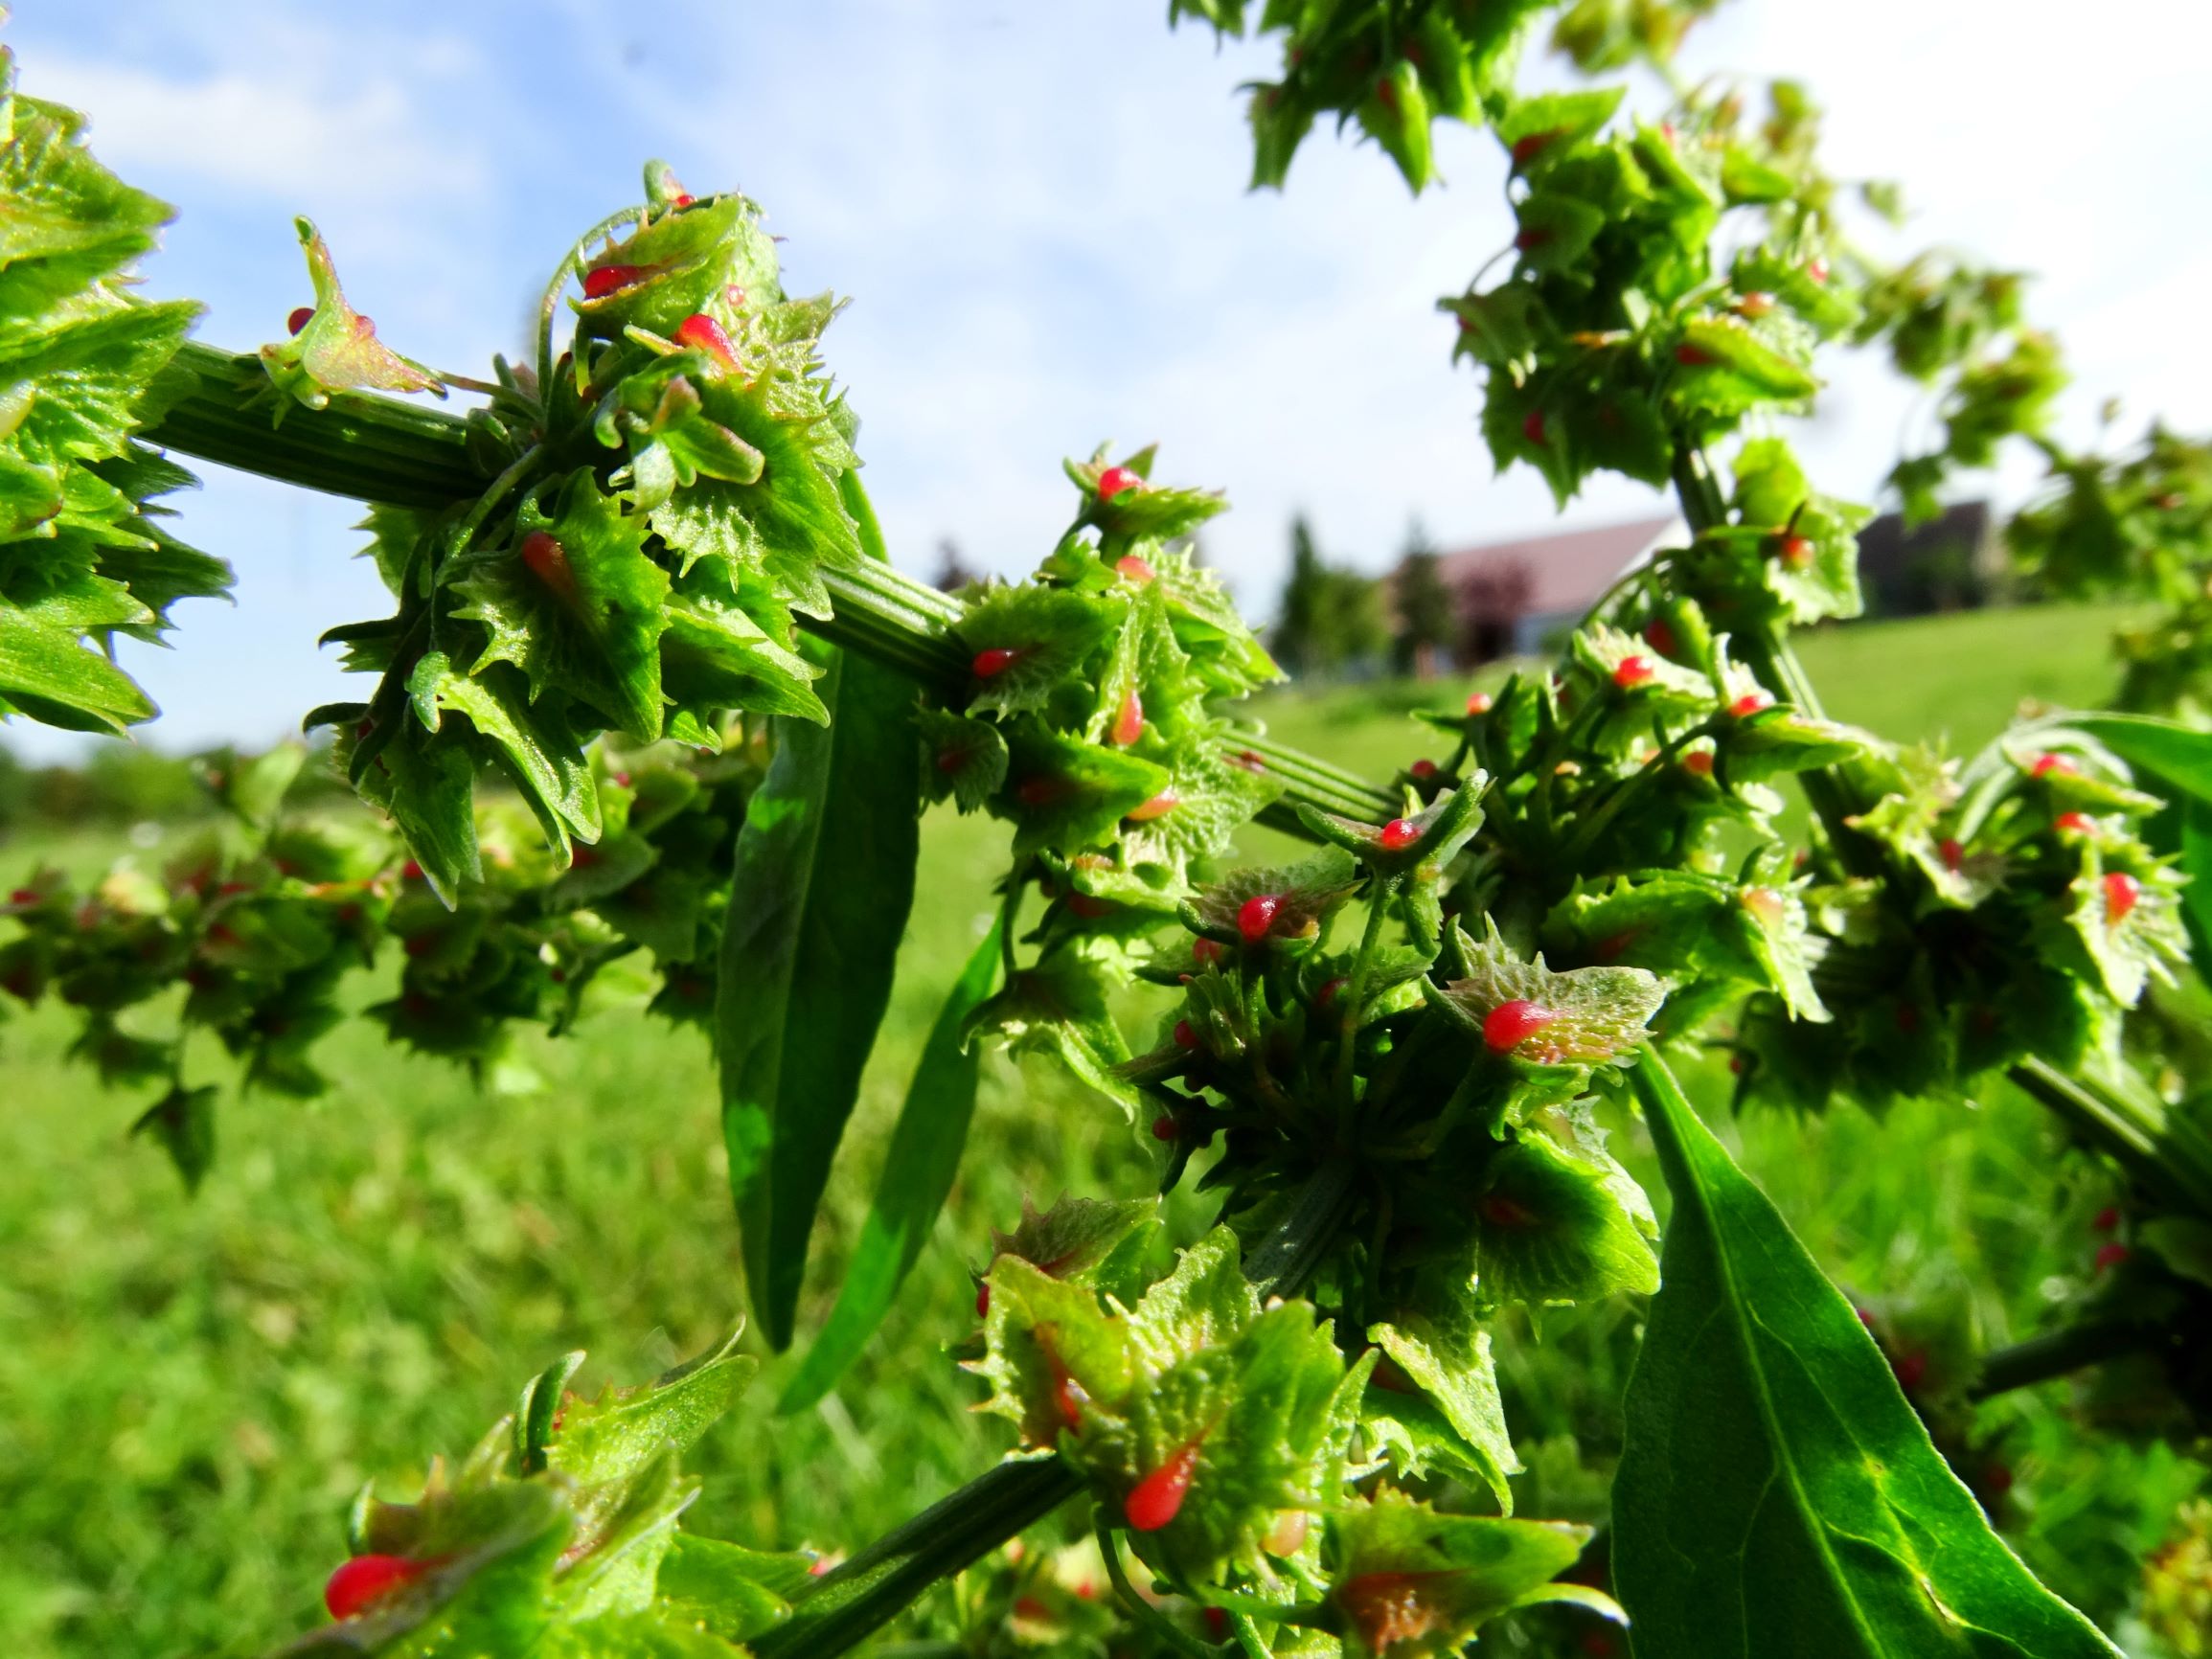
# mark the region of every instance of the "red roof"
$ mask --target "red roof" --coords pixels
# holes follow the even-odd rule
[[[1449,591],[1461,593],[1471,578],[1486,577],[1514,592],[1523,614],[1581,613],[1599,598],[1628,565],[1665,538],[1688,536],[1678,517],[1654,517],[1591,529],[1490,544],[1439,555],[1439,578]]]

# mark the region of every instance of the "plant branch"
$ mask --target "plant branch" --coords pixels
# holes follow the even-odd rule
[[[1987,1355],[1966,1398],[1977,1403],[2006,1392],[2039,1384],[2121,1356],[2157,1347],[2167,1334],[2157,1325],[2116,1319],[2085,1322],[2013,1345]]]
[[[865,1640],[938,1579],[957,1573],[1083,1490],[1083,1477],[1058,1457],[1002,1463],[884,1536],[825,1577],[796,1603],[788,1620],[750,1643],[755,1659],[830,1659]]]

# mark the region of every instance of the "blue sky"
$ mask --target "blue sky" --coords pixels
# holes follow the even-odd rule
[[[343,8],[292,0],[23,0],[7,31],[27,90],[85,108],[103,158],[179,209],[147,288],[207,303],[201,337],[243,350],[274,336],[308,290],[289,229],[295,212],[319,221],[353,301],[402,352],[465,374],[517,344],[542,276],[575,233],[638,194],[641,163],[660,155],[697,189],[741,188],[765,204],[794,287],[852,296],[826,352],[860,414],[868,481],[899,563],[926,576],[947,536],[981,569],[1017,575],[1044,553],[1071,509],[1057,463],[1104,440],[1162,443],[1161,476],[1227,489],[1234,507],[1208,544],[1255,616],[1271,608],[1291,512],[1308,511],[1333,555],[1380,570],[1416,514],[1447,544],[1532,531],[1554,516],[1533,475],[1494,478],[1476,434],[1477,380],[1448,366],[1451,325],[1434,311],[1511,234],[1493,143],[1439,127],[1447,187],[1414,202],[1378,151],[1317,136],[1299,156],[1287,193],[1251,195],[1239,82],[1268,70],[1270,50],[1166,29],[1158,0],[817,0],[795,6],[648,0],[461,0]],[[1784,0],[1738,0],[1696,39],[1686,71],[1799,74],[1832,109],[1828,159],[1839,173],[1904,177],[1916,220],[1888,249],[1940,240],[2038,273],[2032,308],[2065,339],[2078,377],[2066,422],[2086,438],[2107,395],[2124,398],[2123,432],[2157,412],[2198,430],[2212,424],[2212,346],[2188,332],[2212,288],[2212,102],[2201,95],[2212,13],[2178,0],[2107,0],[2088,15],[1984,0],[1860,0],[1848,12]],[[350,527],[359,509],[207,467],[206,488],[183,501],[185,534],[239,567],[238,605],[186,604],[173,650],[129,648],[127,662],[167,711],[147,738],[167,747],[275,740],[314,702],[354,693],[314,636],[384,606]],[[1844,370],[1805,442],[1821,484],[1863,498],[1931,411],[1867,370]],[[1570,521],[1601,523],[1649,507],[1640,488],[1614,485],[1572,506]],[[64,753],[75,741],[18,725],[7,739],[24,753]]]

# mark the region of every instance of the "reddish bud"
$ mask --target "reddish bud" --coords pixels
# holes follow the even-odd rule
[[[2117,1230],[2121,1217],[2119,1210],[2113,1206],[2108,1206],[2098,1212],[2090,1225],[2095,1232],[2109,1233]]]
[[[2127,1245],[2114,1241],[2109,1241],[2098,1247],[2093,1260],[2094,1272],[2102,1273],[2112,1269],[2128,1260],[2132,1253]]]
[[[1347,981],[1343,976],[1330,978],[1315,992],[1315,1007],[1326,1010],[1334,1006]]]
[[[2065,776],[2078,775],[2079,766],[2070,757],[2061,754],[2045,752],[2038,755],[2031,767],[2032,776],[2041,778],[2056,774]]]
[[[1556,1021],[1556,1014],[1527,1000],[1516,999],[1501,1003],[1485,1017],[1482,1030],[1486,1045],[1494,1052],[1502,1054],[1513,1051],[1528,1038]]]
[[[1718,361],[1713,353],[1692,343],[1684,342],[1675,348],[1674,355],[1676,362],[1685,367],[1708,366]]]
[[[1466,703],[1466,713],[1471,716],[1479,716],[1488,714],[1494,706],[1494,698],[1490,693],[1478,691],[1469,694]]]
[[[1510,150],[1515,169],[1522,168],[1561,136],[1558,128],[1526,135],[1514,143]]]
[[[735,369],[737,362],[735,348],[723,329],[716,319],[704,313],[695,313],[679,324],[674,332],[676,342],[687,347],[706,351],[727,368]]]
[[[416,880],[422,879],[425,874],[419,862],[409,858],[402,867],[401,874],[403,879]]]
[[[1777,538],[1776,554],[1785,564],[1793,569],[1803,569],[1812,561],[1815,551],[1813,542],[1805,535],[1792,533]]]
[[[290,335],[296,336],[305,329],[311,320],[315,312],[315,307],[311,306],[303,306],[292,310],[287,317],[287,330]]]
[[[2088,815],[2077,810],[2071,810],[2059,814],[2055,821],[2055,828],[2064,832],[2082,834],[2094,833],[2096,827],[2094,822]]]
[[[1744,888],[1739,900],[1764,926],[1770,929],[1782,926],[1787,917],[1787,907],[1782,895],[1773,889],[1761,886]]]
[[[1109,502],[1119,494],[1131,490],[1140,490],[1145,487],[1143,479],[1131,469],[1125,466],[1110,466],[1102,471],[1096,487],[1096,499],[1103,504]]]
[[[987,1318],[990,1310],[991,1303],[991,1290],[988,1283],[981,1283],[978,1286],[975,1302],[975,1310],[978,1320]]]
[[[18,888],[13,891],[11,897],[11,902],[18,905],[33,904],[38,902],[39,895],[30,888]]]
[[[1179,1128],[1173,1114],[1162,1114],[1152,1124],[1152,1133],[1155,1139],[1164,1143],[1172,1143],[1179,1138]]]
[[[1224,953],[1224,948],[1219,942],[1209,938],[1201,937],[1196,939],[1192,947],[1195,960],[1201,966],[1214,966],[1220,961]]]
[[[2136,877],[2124,872],[2112,872],[2104,876],[2103,884],[2106,898],[2107,925],[2116,926],[2124,920],[2136,905],[2140,898],[2141,886]]]
[[[1420,838],[1421,830],[1413,821],[1403,818],[1396,818],[1382,826],[1378,837],[1379,844],[1384,851],[1399,851],[1410,846]]]
[[[1817,284],[1824,284],[1828,282],[1830,273],[1827,261],[1822,259],[1814,258],[1807,266],[1808,275]]]
[[[1956,874],[1963,866],[1964,851],[1961,843],[1954,838],[1946,837],[1938,843],[1938,852],[1942,862],[1947,870]]]
[[[1155,1532],[1169,1525],[1179,1511],[1196,1468],[1200,1444],[1195,1441],[1172,1453],[1162,1464],[1141,1479],[1125,1499],[1124,1515],[1132,1531]]]
[[[608,264],[586,270],[582,279],[584,295],[588,301],[603,298],[636,282],[647,273],[648,267],[624,264]]]
[[[1186,1049],[1195,1049],[1197,1045],[1198,1039],[1194,1028],[1187,1019],[1179,1019],[1174,1027],[1172,1036],[1174,1043],[1178,1047]]]
[[[1515,247],[1522,251],[1529,251],[1548,243],[1553,238],[1554,232],[1549,227],[1527,227],[1519,231],[1515,238]]]
[[[1412,762],[1408,769],[1409,776],[1418,781],[1425,782],[1433,779],[1437,774],[1438,769],[1433,760],[1420,759]]]
[[[695,204],[696,198],[693,193],[686,192],[678,192],[669,198],[668,207],[673,211],[679,211]]]
[[[1156,573],[1143,557],[1132,554],[1124,556],[1115,561],[1115,569],[1118,575],[1130,581],[1141,585],[1155,580]]]
[[[1653,618],[1643,630],[1643,637],[1650,646],[1663,656],[1672,657],[1676,653],[1678,642],[1670,625],[1662,618]]]
[[[1534,445],[1542,446],[1546,440],[1546,430],[1544,417],[1539,409],[1532,409],[1523,417],[1522,431],[1527,442]]]
[[[1773,311],[1776,303],[1773,294],[1758,291],[1742,294],[1734,304],[1733,308],[1738,314],[1749,319],[1763,318]]]
[[[548,588],[564,599],[572,599],[576,592],[575,578],[564,548],[558,538],[544,531],[534,531],[525,536],[519,546],[519,556],[526,568]]]
[[[1163,791],[1124,814],[1125,822],[1135,823],[1149,822],[1164,816],[1174,810],[1179,804],[1179,798],[1172,791]]]
[[[1283,897],[1262,893],[1246,899],[1238,910],[1237,922],[1240,933],[1247,942],[1258,943],[1268,935],[1283,904]]]
[[[1631,655],[1622,660],[1613,670],[1612,679],[1615,686],[1624,690],[1632,690],[1650,683],[1655,676],[1655,670],[1650,659],[1640,655]]]
[[[333,1619],[346,1621],[422,1577],[436,1563],[390,1555],[362,1555],[343,1562],[329,1578],[324,1590],[325,1604]]]
[[[990,679],[1003,673],[1016,663],[1024,653],[1018,649],[1007,648],[990,648],[977,652],[971,660],[971,671],[977,679]]]
[[[1493,1193],[1482,1197],[1477,1204],[1478,1212],[1485,1222],[1494,1226],[1515,1230],[1527,1229],[1538,1224],[1540,1217],[1525,1206],[1503,1194]]]
[[[1742,718],[1750,716],[1774,706],[1775,699],[1767,692],[1760,690],[1744,694],[1729,705],[1728,712],[1734,717]]]
[[[1714,753],[1708,750],[1693,750],[1683,756],[1681,763],[1686,770],[1699,777],[1712,777],[1714,770]]]

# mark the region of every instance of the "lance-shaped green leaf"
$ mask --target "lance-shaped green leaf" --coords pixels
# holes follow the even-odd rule
[[[295,229],[308,263],[315,298],[311,315],[287,340],[261,348],[262,361],[276,388],[309,409],[326,408],[332,391],[366,389],[404,393],[431,391],[444,398],[445,384],[429,370],[395,352],[377,338],[373,321],[351,307],[339,284],[328,247],[310,220],[296,218]]]
[[[591,706],[606,722],[644,741],[661,736],[663,699],[658,644],[668,623],[663,607],[672,587],[668,577],[643,549],[649,527],[644,516],[625,513],[620,496],[601,492],[589,467],[579,467],[563,484],[550,512],[535,498],[517,512],[513,545],[473,557],[453,585],[465,602],[452,614],[483,623],[490,641],[467,671],[480,675],[491,663],[512,662],[526,675],[533,703],[554,693]]]
[[[820,684],[832,719],[828,729],[787,720],[778,723],[776,759],[748,805],[724,930],[717,1021],[724,1131],[756,1317],[776,1349],[788,1346],[813,1217],[887,1000],[897,950],[911,903],[918,841],[919,787],[912,683],[861,658],[839,654]]]
[[[1665,1287],[1655,1299],[1627,1398],[1627,1445],[1613,1489],[1613,1573],[1643,1659],[1788,1653],[1807,1659],[1885,1659],[1939,1655],[2114,1659],[2119,1650],[2033,1577],[1992,1530],[1973,1496],[1939,1455],[1873,1339],[1772,1207],[1699,1121],[1663,1066],[1647,1060],[1635,1077],[1675,1203],[1664,1254]]]
[[[1516,1607],[1556,1601],[1575,1602],[1611,1617],[1618,1614],[1606,1598],[1583,1586],[1553,1581],[1579,1559],[1590,1529],[1563,1524],[1443,1513],[1387,1488],[1371,1500],[1363,1499],[1330,1515],[1326,1552],[1333,1580],[1330,1600],[1342,1614],[1346,1646],[1356,1653],[1390,1659],[1458,1650],[1488,1620]]]
[[[953,1184],[974,1109],[981,1055],[968,1040],[969,1017],[990,995],[999,973],[1003,920],[988,930],[957,978],[929,1033],[888,1146],[875,1198],[849,1260],[836,1304],[797,1374],[787,1384],[777,1409],[786,1414],[812,1404],[832,1388],[878,1327],[927,1241],[928,1233]]]

